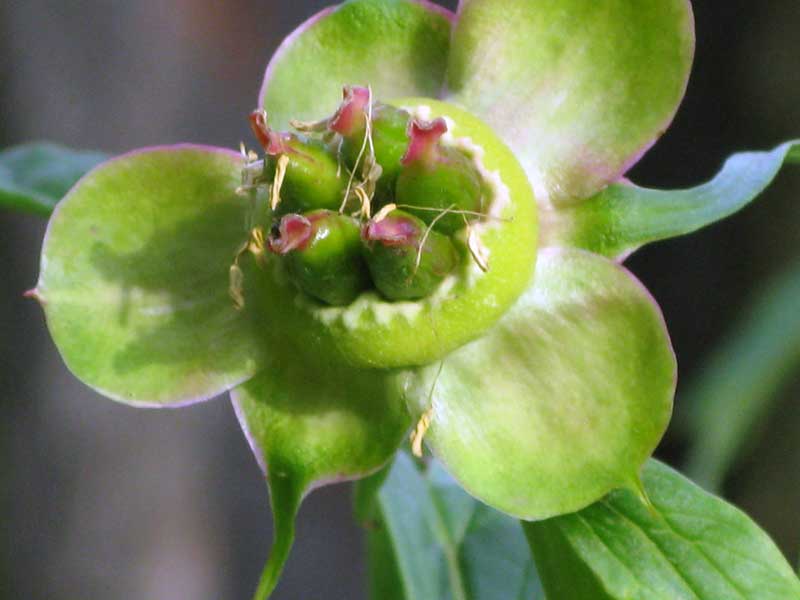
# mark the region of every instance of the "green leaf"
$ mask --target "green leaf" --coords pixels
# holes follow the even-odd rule
[[[711,490],[718,489],[729,469],[746,444],[751,441],[757,425],[768,413],[778,396],[778,389],[800,368],[800,312],[796,306],[800,295],[800,263],[770,284],[713,355],[681,400],[689,409],[686,425],[691,438],[691,445],[687,459],[686,473],[699,484]]]
[[[689,0],[606,0],[599,2],[583,0],[461,0],[447,76],[449,95],[445,96],[483,118],[509,144],[526,169],[540,203],[570,204],[588,197],[623,174],[668,127],[683,96],[690,71],[694,48],[693,17]]]
[[[406,392],[412,411],[418,414],[430,408],[431,425],[425,441],[467,491],[493,507],[524,519],[540,519],[582,508],[618,486],[636,487],[639,470],[656,446],[670,419],[676,372],[675,361],[661,313],[652,299],[630,273],[604,258],[577,250],[546,250],[540,253],[533,286],[487,335],[448,356],[442,364],[408,376]]]
[[[283,42],[270,61],[259,97],[261,104],[269,113],[270,124],[277,129],[287,129],[290,119],[316,120],[331,115],[341,102],[343,84],[354,84],[372,87],[374,98],[384,100],[404,96],[438,97],[443,84],[450,41],[452,13],[424,0],[351,0],[339,6],[329,7],[302,24]]]
[[[333,363],[324,356],[299,350],[286,341],[263,366],[263,372],[231,393],[238,418],[260,465],[267,475],[271,496],[275,529],[274,545],[256,595],[257,599],[266,598],[276,585],[294,538],[294,522],[301,500],[307,492],[322,485],[367,476],[388,462],[409,428],[410,419],[390,372],[354,369]]]
[[[78,180],[81,176],[108,157],[99,152],[77,151],[51,143],[37,143],[18,146],[0,151],[0,207],[27,212],[48,217],[56,204]]]
[[[800,582],[783,556],[766,534],[741,511],[704,491],[665,465],[650,460],[644,471],[644,487],[653,506],[648,507],[635,495],[626,490],[616,491],[603,500],[577,513],[524,525],[548,600],[729,600],[795,600],[800,598]]]
[[[78,378],[110,398],[135,405],[176,405],[211,398],[255,374],[261,357],[260,326],[252,304],[243,311],[237,311],[228,295],[229,268],[240,245],[247,239],[246,217],[251,203],[234,192],[240,182],[241,156],[226,150],[186,145],[137,151],[104,163],[79,183],[58,206],[51,218],[43,247],[39,282],[31,294],[43,304],[50,332],[67,366]]]
[[[730,157],[720,172],[710,181],[694,188],[672,191],[642,188],[628,183],[615,183],[582,204],[541,211],[543,246],[578,247],[611,257],[624,257],[637,248],[647,243],[690,233],[735,213],[757,197],[772,181],[785,163],[800,163],[800,140],[785,143],[770,151],[738,153]]]
[[[517,521],[489,508],[467,495],[435,460],[421,472],[407,454],[400,452],[380,489],[363,491],[363,487],[376,487],[370,480],[360,481],[357,494],[372,501],[369,513],[362,505],[359,516],[366,521],[370,571],[370,597],[376,600],[413,600],[422,598],[460,600],[533,600],[543,597],[522,529]]]

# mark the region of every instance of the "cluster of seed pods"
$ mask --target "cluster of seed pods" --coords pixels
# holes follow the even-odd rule
[[[370,89],[348,85],[341,106],[331,118],[315,123],[292,122],[298,133],[283,133],[270,130],[263,110],[251,114],[251,126],[265,153],[264,169],[258,180],[271,184],[270,202],[272,222],[266,247],[281,260],[290,279],[304,293],[330,306],[348,305],[363,292],[374,288],[388,301],[418,300],[429,296],[468,256],[460,232],[483,214],[485,197],[481,175],[472,158],[454,146],[444,144],[441,138],[447,131],[447,122],[440,118],[429,122],[412,117],[407,111],[390,105],[372,102]]]

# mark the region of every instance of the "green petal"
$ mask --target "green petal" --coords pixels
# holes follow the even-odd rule
[[[104,154],[97,152],[72,150],[56,144],[48,143],[35,143],[13,147],[0,152],[0,208],[5,207],[37,214],[41,216],[49,216],[56,204],[78,180],[86,172],[107,158]]]
[[[409,376],[407,397],[415,411],[424,410],[432,397],[431,426],[425,440],[465,489],[491,506],[523,519],[539,519],[580,509],[618,486],[636,486],[638,470],[654,449],[669,422],[677,367],[660,311],[646,291],[627,271],[601,257],[575,250],[547,250],[539,254],[534,285],[488,335],[447,357],[437,381],[437,367],[428,368],[426,376]]]
[[[267,473],[275,526],[275,542],[259,588],[263,598],[275,586],[290,549],[294,536],[294,520],[302,498],[310,490],[325,484],[361,477],[376,471],[391,458],[410,426],[410,416],[389,372],[348,368],[326,361],[321,355],[309,356],[287,348],[281,354],[276,353],[258,376],[232,392],[237,415],[259,463]]]
[[[582,0],[461,0],[447,79],[450,98],[485,119],[513,149],[528,173],[539,200],[557,203],[585,198],[623,174],[669,125],[685,90],[694,50],[693,16],[688,0],[607,0],[599,3]]]
[[[751,600],[800,600],[800,582],[776,546],[762,530],[741,511],[704,491],[665,465],[650,460],[644,471],[643,482],[651,505],[644,505],[638,497],[623,489],[580,512],[525,526],[548,600],[715,600],[728,599]]]
[[[443,84],[450,41],[452,13],[429,2],[418,0],[352,0],[339,6],[331,7],[319,13],[304,23],[282,43],[269,63],[259,97],[261,105],[268,111],[271,125],[277,129],[287,129],[290,119],[317,120],[332,114],[341,102],[343,84],[371,85],[376,100],[407,96],[438,97]]]
[[[256,371],[259,353],[253,317],[248,311],[236,312],[228,295],[228,270],[239,245],[246,239],[245,216],[249,202],[234,193],[240,182],[241,157],[225,150],[193,146],[175,146],[134,152],[102,164],[81,180],[55,209],[44,241],[39,282],[32,293],[44,306],[50,332],[67,366],[79,378],[106,396],[129,404],[174,405],[210,398],[242,382]]]
[[[800,139],[785,143],[770,151],[738,153],[730,157],[720,172],[710,181],[694,188],[670,191],[642,188],[627,183],[613,184],[582,204],[571,206],[550,208],[541,211],[543,246],[574,246],[612,257],[624,257],[637,248],[647,243],[690,233],[735,213],[756,198],[772,181],[785,163],[800,163]]]

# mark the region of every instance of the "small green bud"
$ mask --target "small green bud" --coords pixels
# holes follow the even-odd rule
[[[395,202],[406,210],[434,227],[438,231],[449,234],[464,228],[466,221],[474,220],[482,211],[483,194],[480,174],[470,158],[455,148],[442,145],[439,138],[447,131],[446,121],[440,118],[428,123],[414,119],[410,124],[408,130],[410,141],[402,160],[403,167],[396,181]]]
[[[347,179],[340,168],[336,155],[323,142],[294,134],[273,132],[266,124],[266,117],[262,111],[255,111],[251,116],[251,123],[253,130],[266,153],[264,164],[264,177],[266,181],[277,185],[279,189],[273,190],[272,197],[281,199],[274,208],[276,214],[298,213],[318,209],[338,210],[343,200]],[[285,155],[284,166],[279,165]],[[284,171],[276,180],[276,175],[282,170]]]
[[[369,276],[361,254],[360,228],[357,222],[350,217],[326,210],[316,210],[303,215],[293,214],[285,215],[273,228],[269,242],[270,249],[281,257],[290,278],[303,292],[330,305],[338,306],[350,304],[359,294],[370,286]]]
[[[407,132],[410,116],[407,111],[386,104],[376,103],[372,105],[371,136],[371,145],[368,139],[365,146],[367,116],[370,108],[370,91],[365,87],[349,86],[344,89],[344,100],[329,124],[329,129],[342,136],[341,153],[343,159],[350,169],[355,168],[363,147],[364,153],[362,160],[374,149],[374,159],[382,168],[381,176],[377,182],[375,193],[375,207],[378,208],[392,200],[396,181],[402,167],[401,160],[408,146],[408,137]]]
[[[459,255],[450,238],[429,228],[422,220],[402,211],[394,210],[386,217],[369,221],[363,228],[364,253],[374,285],[388,300],[417,300],[431,295],[446,276],[450,274],[459,263]]]

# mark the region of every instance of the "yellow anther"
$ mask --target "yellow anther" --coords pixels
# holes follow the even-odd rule
[[[293,119],[289,121],[290,126],[296,130],[303,133],[319,133],[327,131],[330,119],[325,119],[317,121],[305,121]]]
[[[413,455],[421,458],[423,454],[422,444],[425,436],[431,424],[433,408],[430,408],[422,414],[410,436],[411,447]]]
[[[372,219],[373,223],[378,223],[383,220],[393,211],[397,208],[397,205],[393,203],[390,203],[381,208]]]
[[[253,254],[256,255],[264,251],[266,247],[266,243],[263,228],[259,226],[252,229],[250,233],[250,237],[248,246],[248,250]]]
[[[237,310],[242,310],[245,305],[245,301],[243,293],[244,281],[244,275],[241,269],[236,262],[229,267],[229,295],[233,301],[234,307]]]
[[[274,178],[270,193],[270,206],[274,212],[280,202],[280,192],[286,173],[289,161],[289,157],[283,153],[278,159]]]
[[[358,199],[360,203],[360,209],[358,215],[366,219],[370,219],[371,209],[371,201],[370,197],[364,189],[360,185],[353,190]]]
[[[471,226],[465,219],[467,230],[467,243],[468,249],[472,257],[481,270],[485,272],[489,271],[489,265],[488,261],[489,253],[488,249],[483,244],[476,229]]]

